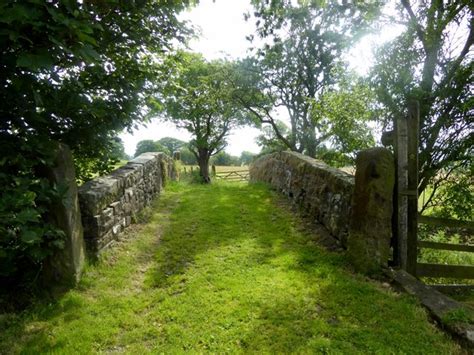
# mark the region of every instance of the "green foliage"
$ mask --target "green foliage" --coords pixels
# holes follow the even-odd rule
[[[136,157],[141,154],[148,152],[162,152],[170,156],[170,152],[167,147],[166,147],[157,141],[149,140],[143,140],[138,142],[136,148],[135,152],[134,157]]]
[[[163,90],[163,97],[158,97],[152,102],[158,110],[164,110],[167,119],[175,123],[179,127],[185,129],[193,135],[193,139],[189,143],[189,148],[197,159],[204,182],[210,182],[209,171],[209,158],[225,148],[227,137],[231,129],[239,123],[240,113],[232,98],[232,79],[236,74],[232,64],[223,60],[207,62],[201,55],[182,52],[178,52],[175,58],[171,58],[170,72],[167,76],[172,79],[165,82]]]
[[[180,149],[181,161],[186,165],[195,165],[197,164],[197,160],[196,157],[190,149],[186,146]]]
[[[241,62],[241,76],[235,96],[237,100],[259,124],[269,124],[273,129],[277,138],[289,149],[314,157],[318,147],[335,134],[327,129],[328,123],[323,121],[323,101],[328,92],[337,92],[339,75],[335,75],[336,69],[344,66],[342,55],[358,38],[368,26],[379,11],[380,6],[379,2],[361,3],[348,5],[337,1],[315,2],[295,2],[283,0],[281,1],[254,1],[257,34],[265,45],[255,50],[255,56]],[[274,110],[277,107],[285,107],[290,121],[289,134],[280,131]],[[354,105],[345,105],[339,108],[339,113],[347,109],[343,116],[351,118],[354,122],[351,132],[363,126],[357,121],[364,121],[365,112],[362,117],[353,114],[361,110],[354,110]],[[367,130],[363,129],[359,136],[366,137]]]
[[[76,179],[79,185],[98,176],[106,175],[114,169],[121,160],[128,160],[129,158],[125,153],[123,143],[120,138],[116,137],[112,139],[111,138],[108,144],[103,146],[100,151],[91,153],[86,151],[82,153],[82,155],[77,154],[74,157],[74,162],[76,175]]]
[[[440,217],[464,220],[469,221],[473,221],[474,191],[474,167],[470,160],[465,164],[460,165],[452,164],[446,169],[439,171],[437,175],[433,178],[431,183],[423,196],[424,202],[421,210],[425,213]]]
[[[171,155],[172,154],[177,151],[180,151],[180,149],[186,146],[187,142],[171,137],[165,137],[160,139],[156,142],[167,148]]]
[[[246,165],[246,166],[250,165],[255,158],[256,156],[256,154],[248,151],[242,151],[239,159],[241,164]]]
[[[210,160],[210,164],[214,165],[225,166],[231,166],[240,165],[240,162],[239,157],[233,156],[228,153],[224,151],[220,151],[220,152],[214,155]]]
[[[318,147],[316,151],[316,155],[317,159],[321,160],[331,166],[338,168],[354,165],[354,161],[352,156],[349,156],[336,149],[328,148],[324,145]]]
[[[472,86],[474,78],[474,63],[470,54],[474,40],[474,32],[472,8],[469,2],[458,0],[447,3],[433,0],[420,2],[415,6],[411,6],[410,1],[404,0],[397,8],[390,21],[407,23],[406,27],[397,38],[381,47],[376,54],[377,61],[370,78],[377,90],[378,97],[389,113],[386,119],[388,125],[399,117],[405,117],[408,102],[415,100],[419,102],[420,116],[419,189],[420,193],[429,185],[435,183],[438,173],[444,170],[450,170],[453,165],[463,165],[472,159],[474,134]]]
[[[474,324],[474,315],[472,310],[465,308],[459,308],[457,309],[449,312],[443,316],[443,322],[450,324],[466,323],[467,324]]]
[[[0,155],[2,160],[0,175],[3,190],[0,199],[2,215],[0,219],[0,243],[1,273],[23,283],[21,275],[26,275],[28,270],[38,271],[45,257],[53,252],[56,244],[60,245],[58,232],[48,223],[47,214],[48,206],[58,193],[41,175],[45,165],[51,164],[51,147],[55,141],[68,144],[73,151],[79,180],[87,180],[94,173],[106,172],[117,159],[117,143],[113,138],[124,129],[132,129],[137,122],[145,118],[142,108],[149,91],[153,89],[150,79],[162,72],[155,64],[171,47],[174,41],[181,40],[188,32],[177,19],[176,14],[187,5],[187,1],[168,1],[165,6],[161,1],[112,2],[94,1],[39,1],[35,0],[13,1],[0,1]]]
[[[261,147],[261,151],[258,155],[266,154],[278,151],[283,151],[288,149],[287,145],[278,137],[283,136],[286,140],[289,136],[289,129],[287,125],[282,121],[276,120],[273,125],[265,125],[261,127],[261,133],[256,139],[256,143]]]
[[[2,143],[2,148],[18,153],[13,159],[5,155],[0,161],[0,183],[2,187],[2,192],[0,200],[0,281],[3,286],[0,293],[6,292],[10,287],[27,284],[37,277],[41,269],[42,261],[63,246],[64,233],[52,225],[48,219],[48,210],[51,205],[60,201],[65,191],[62,186],[52,186],[44,172],[44,166],[53,164],[56,144],[32,139],[27,143],[19,145],[12,139],[4,139]]]
[[[318,101],[314,100],[310,110],[311,119],[318,128],[319,140],[327,147],[322,147],[322,143],[318,145],[316,157],[340,165],[354,164],[357,152],[375,146],[375,141],[372,130],[367,123],[374,123],[377,110],[374,93],[369,87],[354,75],[348,74],[338,75],[337,71],[332,74],[338,78],[338,88],[334,90],[328,90],[321,95]],[[319,156],[320,152],[324,155]]]

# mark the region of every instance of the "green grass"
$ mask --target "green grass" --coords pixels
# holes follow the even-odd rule
[[[225,184],[220,183],[209,186],[170,184],[154,209],[148,224],[133,228],[127,240],[105,254],[99,265],[89,266],[79,287],[66,293],[55,303],[38,305],[20,314],[0,315],[0,353],[68,353],[121,352],[137,354],[146,353],[335,353],[380,353],[439,354],[460,353],[459,347],[429,322],[425,311],[409,296],[398,294],[381,284],[352,273],[344,256],[323,251],[301,227],[302,223],[286,209],[284,203],[263,185]]]
[[[461,308],[454,310],[445,314],[443,318],[443,322],[450,324],[463,323],[470,324],[474,324],[474,315],[471,309],[464,308]]]

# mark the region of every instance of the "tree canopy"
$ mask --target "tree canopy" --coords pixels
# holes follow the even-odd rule
[[[1,1],[0,6],[0,142],[0,181],[3,190],[0,200],[0,276],[22,279],[24,270],[32,270],[33,277],[40,268],[42,260],[56,248],[62,247],[61,233],[45,220],[50,202],[61,197],[60,189],[52,185],[39,173],[44,165],[51,165],[57,141],[65,143],[72,147],[78,170],[87,166],[103,171],[105,161],[110,160],[115,143],[114,138],[122,129],[129,129],[145,118],[142,106],[153,84],[150,78],[156,77],[158,69],[156,62],[187,34],[188,30],[177,20],[177,13],[187,5],[188,1],[125,1],[113,2],[91,1],[47,1],[26,0],[22,1]],[[94,158],[97,164],[89,164]]]
[[[167,81],[162,91],[164,95],[156,100],[161,100],[166,119],[175,122],[177,126],[185,129],[193,135],[188,147],[195,156],[200,168],[200,173],[203,181],[210,182],[209,169],[209,160],[211,156],[223,150],[226,145],[226,139],[231,129],[239,123],[242,117],[239,109],[234,103],[232,99],[233,88],[229,79],[235,75],[232,63],[220,60],[209,62],[203,59],[202,55],[180,52],[173,61],[178,64],[174,66],[168,76],[171,80]],[[161,103],[156,105],[160,107]]]
[[[322,117],[322,97],[330,92],[337,91],[338,77],[342,76],[344,65],[342,55],[368,25],[378,12],[380,6],[376,3],[352,5],[341,5],[336,1],[329,1],[322,4],[314,2],[300,2],[296,4],[290,1],[254,1],[258,37],[266,43],[261,47],[256,49],[254,56],[241,62],[241,75],[238,85],[240,89],[235,94],[237,100],[258,123],[271,125],[277,138],[288,148],[314,157],[319,146],[335,132],[329,133],[326,128],[326,117]],[[285,108],[289,117],[289,135],[280,132],[275,111],[279,107]],[[361,117],[353,115],[350,120],[355,121]]]
[[[135,152],[134,157],[136,157],[141,154],[143,153],[150,152],[162,152],[169,155],[171,153],[170,152],[167,147],[166,147],[158,142],[160,141],[146,140],[142,140],[137,143]]]
[[[447,172],[458,167],[472,165],[474,136],[473,101],[472,97],[474,65],[472,59],[472,46],[474,42],[474,17],[472,5],[462,0],[446,2],[439,1],[413,2],[402,0],[395,14],[389,20],[405,24],[405,29],[397,38],[380,48],[376,56],[377,60],[371,74],[371,79],[377,90],[379,100],[386,108],[389,114],[387,119],[391,121],[406,114],[407,102],[417,100],[420,105],[420,158],[419,189],[420,193],[435,179],[438,173]]]

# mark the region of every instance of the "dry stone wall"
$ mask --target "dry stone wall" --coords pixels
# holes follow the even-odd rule
[[[124,166],[114,171],[109,175],[97,178],[86,183],[80,187],[78,192],[84,230],[84,237],[87,249],[91,255],[95,255],[119,238],[122,231],[131,224],[135,216],[145,207],[151,204],[155,196],[159,194],[168,179],[176,179],[177,173],[173,159],[162,153],[149,152],[145,153],[130,161]]]
[[[330,233],[340,241],[342,245],[346,248],[351,212],[351,200],[355,185],[354,176],[340,170],[330,167],[322,162],[295,152],[278,152],[261,157],[250,166],[250,181],[260,181],[268,183],[273,187],[286,195],[307,212],[311,216],[326,227]]]

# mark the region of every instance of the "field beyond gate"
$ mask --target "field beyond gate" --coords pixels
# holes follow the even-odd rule
[[[84,353],[107,352],[132,353],[248,353],[372,353],[455,354],[461,352],[456,344],[429,322],[425,311],[410,297],[392,291],[388,286],[353,273],[343,255],[327,252],[318,247],[299,219],[290,212],[287,203],[263,185],[217,182],[210,185],[169,184],[150,214],[148,223],[131,229],[125,241],[105,253],[99,264],[88,268],[79,286],[54,302],[42,303],[20,314],[0,315],[0,353]]]
[[[230,169],[226,171],[218,171],[216,167],[216,172],[215,177],[220,180],[233,181],[248,181],[249,179],[249,171],[248,167],[235,167],[235,171],[234,169]]]
[[[236,182],[241,181],[249,181],[249,166],[215,166],[215,175],[214,170],[210,167],[211,172],[217,180],[234,181]],[[189,173],[195,171],[200,171],[198,166],[187,165],[182,167],[182,172]]]

